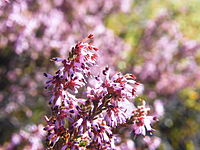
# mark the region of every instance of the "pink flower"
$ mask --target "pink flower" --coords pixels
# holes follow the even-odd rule
[[[51,95],[49,102],[52,110],[52,115],[49,119],[46,117],[47,124],[44,130],[48,132],[47,139],[49,147],[53,147],[61,137],[65,143],[62,143],[62,149],[114,149],[113,129],[125,125],[131,125],[136,135],[140,134],[145,135],[146,131],[152,131],[151,125],[152,117],[148,116],[149,108],[145,108],[145,102],[142,106],[138,106],[130,115],[124,105],[130,103],[137,94],[137,88],[139,84],[133,74],[122,75],[121,73],[116,73],[114,76],[110,77],[110,71],[108,67],[103,70],[101,75],[95,77],[91,73],[91,67],[95,65],[97,56],[95,51],[99,50],[89,42],[85,42],[94,37],[90,35],[81,42],[77,43],[75,47],[74,46],[69,54],[68,59],[65,59],[56,57],[51,60],[61,64],[61,65],[54,75],[44,73],[44,76],[48,79],[46,83],[46,88],[48,88]],[[80,88],[86,86],[88,78],[93,78],[92,86],[87,86],[86,99],[78,98],[76,96]],[[136,108],[133,105],[132,108]]]
[[[144,136],[146,135],[146,131],[150,131],[148,132],[154,131],[151,127],[152,118],[151,116],[148,116],[139,118],[138,119],[134,125],[133,123],[133,129],[135,134],[137,135],[142,134]]]
[[[132,126],[134,134],[137,135],[142,134],[144,136],[146,135],[146,131],[150,132],[155,130],[153,128],[152,130],[151,123],[156,120],[156,118],[151,116],[148,116],[150,109],[145,106],[146,105],[144,101],[142,101],[143,103],[142,105],[137,107],[138,108],[133,111],[134,124]]]
[[[110,106],[106,112],[105,111],[105,115],[104,118],[108,126],[115,127],[119,124],[121,124],[125,123],[125,122],[128,117],[126,115],[125,111],[122,111],[122,109],[118,107],[116,107]]]

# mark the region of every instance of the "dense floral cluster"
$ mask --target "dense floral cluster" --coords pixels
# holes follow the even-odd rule
[[[53,58],[52,61],[59,62],[63,65],[56,71],[55,75],[44,73],[44,76],[47,77],[46,86],[49,90],[50,98],[49,103],[51,106],[52,116],[46,117],[47,125],[44,129],[48,132],[47,141],[49,147],[59,147],[64,150],[68,148],[73,149],[115,149],[115,145],[114,136],[112,131],[116,128],[127,126],[131,127],[135,135],[141,134],[145,136],[147,131],[153,131],[150,124],[155,118],[149,116],[150,109],[146,107],[145,102],[140,106],[134,107],[130,115],[126,114],[126,109],[122,106],[128,101],[132,101],[136,95],[137,87],[139,84],[133,74],[122,75],[121,72],[111,76],[109,72],[110,70],[107,66],[98,76],[94,76],[91,72],[91,67],[96,66],[98,48],[92,45],[93,35],[89,35],[86,39],[76,44],[69,53],[68,59],[60,58]],[[78,93],[80,88],[86,86],[87,86],[86,99],[77,98],[76,94]],[[93,78],[92,85],[87,85],[88,78]]]

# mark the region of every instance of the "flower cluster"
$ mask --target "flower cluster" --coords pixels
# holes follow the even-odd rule
[[[52,111],[52,115],[50,118],[46,117],[47,125],[44,129],[48,132],[47,137],[47,142],[49,147],[56,147],[63,150],[68,148],[71,149],[115,149],[115,144],[113,130],[124,126],[128,126],[132,128],[135,135],[141,134],[145,136],[146,131],[153,131],[150,125],[152,120],[156,120],[153,117],[149,116],[149,108],[146,108],[144,101],[142,106],[135,107],[129,116],[126,112],[126,108],[122,106],[126,104],[129,100],[133,102],[135,96],[137,96],[137,89],[139,84],[136,80],[136,77],[132,74],[121,75],[121,73],[117,73],[111,77],[110,73],[110,69],[107,67],[97,76],[92,75],[90,68],[96,65],[98,48],[93,45],[93,35],[90,34],[87,38],[77,43],[75,47],[72,48],[67,59],[61,58],[52,58],[51,60],[62,64],[55,73],[55,75],[44,73],[44,76],[47,77],[46,86],[49,90],[51,97],[49,101]],[[80,94],[81,88],[87,86],[85,98],[78,98],[77,94],[82,95]],[[89,78],[93,78],[92,85],[87,84]]]
[[[134,132],[136,135],[143,134],[141,135],[146,135],[146,130],[152,132],[150,131],[154,131],[153,130],[150,125],[152,121],[156,121],[157,119],[156,117],[148,116],[150,109],[151,108],[145,108],[145,102],[144,100],[142,106],[138,106],[136,110],[134,111],[133,112],[134,115],[133,116],[135,122],[133,126]]]

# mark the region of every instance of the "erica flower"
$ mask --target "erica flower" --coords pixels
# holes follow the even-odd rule
[[[106,75],[106,79],[104,85],[107,89],[109,93],[115,96],[118,101],[122,101],[133,98],[136,96],[136,89],[139,83],[134,80],[136,79],[135,76],[132,74],[126,74],[124,77],[121,73],[117,73],[112,77],[110,79],[109,74],[109,73],[107,70],[105,74],[105,72],[106,69],[102,72]]]
[[[134,134],[137,135],[142,134],[144,136],[146,135],[146,131],[150,132],[155,130],[153,128],[152,130],[151,123],[156,120],[156,118],[151,116],[148,116],[150,109],[145,107],[145,102],[144,100],[142,106],[138,106],[133,112],[134,123],[132,126]]]
[[[103,149],[103,147],[106,148],[104,147],[110,148],[111,144],[112,134],[111,128],[107,126],[103,120],[101,119],[97,119],[93,121],[92,124],[91,129],[92,127],[92,133],[90,133],[90,134],[92,141],[92,142],[96,143],[97,146],[98,144],[99,149]]]
[[[107,124],[108,125],[112,127],[116,127],[118,124],[122,124],[125,123],[125,122],[127,118],[125,111],[121,110],[121,108],[117,107],[109,106],[109,109],[106,111],[105,116],[104,118]]]
[[[152,117],[141,117],[140,119],[139,117],[135,124],[133,124],[133,129],[135,134],[137,135],[142,134],[144,137],[146,135],[146,131],[150,131],[150,132],[154,130],[152,129],[150,124],[151,124]]]
[[[141,106],[137,107],[130,115],[130,109],[127,114],[127,108],[123,104],[129,104],[137,95],[136,91],[139,84],[133,74],[122,75],[121,73],[117,73],[113,76],[110,76],[108,67],[105,68],[100,75],[95,77],[91,73],[91,67],[96,65],[97,53],[96,55],[97,48],[91,44],[90,40],[94,37],[90,34],[87,38],[76,44],[71,50],[67,59],[55,57],[51,59],[61,65],[55,73],[55,75],[44,73],[44,75],[47,79],[46,84],[46,88],[48,89],[51,96],[49,103],[51,107],[52,113],[51,117],[46,118],[47,124],[44,129],[47,133],[47,142],[50,147],[54,147],[61,143],[63,144],[60,146],[62,150],[67,149],[78,150],[92,149],[109,150],[115,148],[113,136],[113,129],[125,125],[131,125],[136,135],[140,134],[145,135],[146,131],[152,131],[151,125],[152,117],[147,115],[149,114],[149,108],[145,108],[145,103]],[[80,88],[86,86],[89,78],[93,78],[92,86],[87,86],[86,96],[85,99],[76,96]],[[132,106],[130,107],[134,108],[136,107]]]

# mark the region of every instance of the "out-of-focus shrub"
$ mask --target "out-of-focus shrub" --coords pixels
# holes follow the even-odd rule
[[[116,34],[123,38],[132,45],[132,50],[126,56],[128,62],[120,62],[118,65],[119,68],[125,71],[133,69],[133,72],[137,74],[145,86],[143,97],[149,97],[153,100],[149,102],[158,105],[155,102],[161,101],[164,105],[165,114],[160,121],[159,126],[161,132],[157,134],[162,138],[160,149],[194,149],[199,147],[199,125],[199,121],[198,117],[200,113],[198,108],[199,104],[199,79],[200,81],[199,52],[200,46],[197,26],[199,26],[198,16],[199,6],[200,2],[196,0],[192,1],[159,1],[153,0],[151,1],[134,1],[131,13],[128,15],[124,13],[113,14],[107,17],[106,23],[108,27],[113,29]],[[119,22],[118,27],[112,25],[116,22]]]

